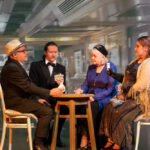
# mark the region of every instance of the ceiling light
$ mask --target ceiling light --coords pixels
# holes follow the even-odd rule
[[[142,16],[137,16],[137,20],[140,21],[142,21]]]
[[[79,38],[75,37],[61,37],[47,38],[33,38],[25,37],[25,41],[28,42],[41,41],[72,41],[79,40]]]
[[[6,23],[8,22],[9,16],[8,14],[2,13],[4,14],[0,14],[0,32],[4,32],[6,27]]]
[[[0,22],[8,22],[9,17],[10,15],[3,13],[4,14],[0,14]]]
[[[6,27],[6,23],[4,22],[0,22],[0,32],[3,33],[4,32]]]

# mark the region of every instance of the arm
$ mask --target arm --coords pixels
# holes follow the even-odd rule
[[[106,73],[105,79],[106,77],[108,79],[108,83],[106,88],[105,89],[104,88],[102,92],[98,92],[94,95],[94,99],[99,100],[100,99],[104,99],[108,96],[112,96],[111,97],[115,96],[116,92],[116,87],[115,89],[117,82],[117,81]],[[111,64],[111,69],[114,71],[112,72],[117,72],[117,69],[115,65]]]
[[[45,99],[46,99],[50,96],[48,95],[54,96],[54,95],[59,93],[60,94],[62,93],[59,90],[53,89],[50,91],[46,89],[42,88],[41,88],[37,86],[29,80],[28,76],[27,75],[18,65],[14,64],[9,66],[8,65],[7,76],[7,81],[12,84],[14,85],[20,90],[24,91],[26,93],[33,95],[37,95]]]
[[[109,94],[110,96],[114,88],[115,80],[114,78],[113,80],[113,78],[109,76],[108,79],[108,83],[107,88],[103,90],[103,91],[99,93],[99,92],[94,95],[94,99],[96,99],[97,100],[106,98]]]
[[[138,73],[137,75],[136,82],[131,88],[129,91],[127,96],[131,96],[133,92],[138,92],[139,90],[139,92],[149,88],[150,76],[150,59],[148,59],[148,61],[142,63],[138,69]]]
[[[122,83],[124,75],[123,74],[114,72],[112,69],[108,69],[110,70],[107,70],[107,74],[111,76],[112,77],[117,80],[117,81]]]

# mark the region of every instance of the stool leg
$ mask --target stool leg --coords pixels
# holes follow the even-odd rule
[[[52,139],[51,146],[51,150],[55,150],[57,138],[58,127],[59,117],[59,106],[60,105],[56,104],[55,111],[56,115],[55,113],[55,118],[53,128]]]
[[[3,124],[2,133],[1,139],[0,150],[4,149],[3,148],[5,138],[6,132],[6,122],[7,121],[3,120]]]
[[[75,103],[72,99],[70,107],[70,150],[76,150],[76,132],[75,125],[76,121],[75,114]]]
[[[96,146],[95,137],[93,123],[92,114],[90,101],[88,101],[88,107],[86,108],[87,114],[88,125],[89,133],[90,137],[91,145],[92,150],[96,150],[97,149]]]
[[[12,128],[9,128],[9,150],[13,149],[12,148]]]
[[[136,139],[135,150],[138,150],[138,147],[140,135],[140,129],[141,125],[139,124],[142,122],[138,121],[137,126]]]
[[[27,118],[27,124],[28,134],[29,144],[30,150],[33,150],[32,137],[31,125],[31,121],[30,118]]]

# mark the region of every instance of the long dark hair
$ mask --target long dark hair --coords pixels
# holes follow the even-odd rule
[[[146,46],[148,47],[148,58],[150,55],[150,36],[143,36],[139,38],[138,37],[137,42],[139,42],[143,47]]]

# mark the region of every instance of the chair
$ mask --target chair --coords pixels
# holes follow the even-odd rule
[[[136,137],[135,150],[138,150],[139,141],[141,128],[142,125],[150,125],[150,121],[148,121],[149,116],[148,118],[149,114],[150,115],[149,113],[148,116],[145,114],[143,114],[139,116],[133,121],[136,122],[137,122]]]
[[[6,132],[6,128],[9,128],[9,150],[11,150],[12,146],[12,128],[27,128],[28,132],[28,138],[30,150],[33,150],[32,140],[31,131],[31,127],[34,127],[32,123],[31,122],[31,118],[35,118],[33,119],[37,120],[37,117],[34,115],[30,113],[21,113],[17,111],[9,109],[7,109],[5,108],[5,104],[4,100],[3,91],[1,85],[0,86],[0,96],[2,105],[3,121],[2,137],[1,138],[0,150],[4,149],[3,148],[5,137]],[[12,119],[16,119],[17,122],[17,119],[22,119],[26,121],[22,123],[12,122]]]

